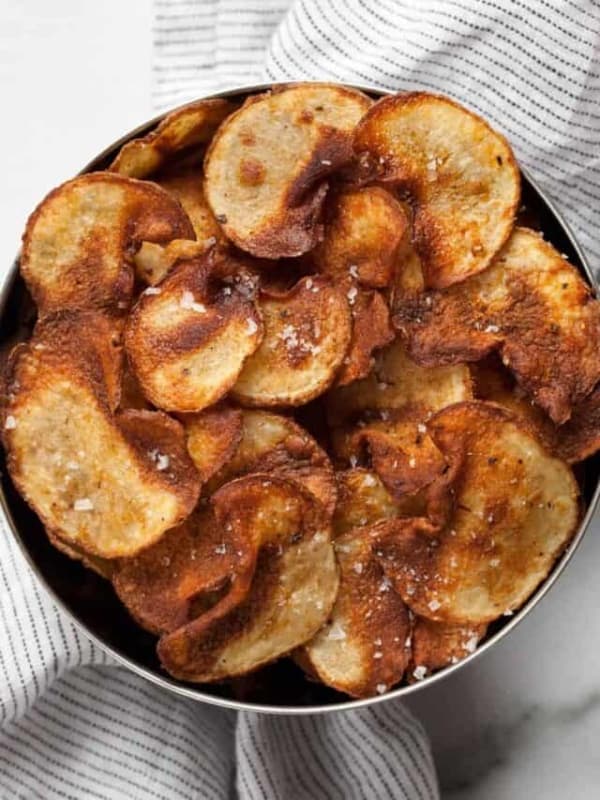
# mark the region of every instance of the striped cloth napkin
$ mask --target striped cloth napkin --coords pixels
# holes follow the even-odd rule
[[[116,666],[65,619],[40,589],[2,521],[0,540],[0,797],[5,798],[166,798],[244,798],[277,800],[387,798],[430,800],[439,796],[431,755],[423,729],[398,702],[388,702],[360,711],[305,718],[273,717],[224,711],[174,697]],[[600,10],[598,3],[568,0],[350,0],[155,0],[154,101],[159,110],[217,90],[255,82],[317,78],[367,84],[389,90],[421,88],[449,93],[486,117],[509,137],[521,162],[529,167],[569,221],[595,268],[600,267]]]

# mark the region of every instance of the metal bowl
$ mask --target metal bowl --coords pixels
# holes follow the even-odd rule
[[[231,685],[195,685],[178,681],[168,676],[161,668],[155,650],[155,638],[138,627],[117,599],[109,583],[62,554],[51,546],[38,519],[15,489],[5,468],[5,453],[0,454],[0,501],[12,532],[40,583],[66,615],[101,648],[123,665],[151,682],[190,699],[233,709],[286,714],[320,713],[356,708],[423,691],[481,656],[507,635],[524,619],[551,588],[565,568],[586,532],[600,497],[600,457],[591,458],[578,468],[577,473],[586,507],[586,513],[574,538],[547,578],[518,613],[509,618],[504,617],[494,623],[485,642],[468,657],[420,682],[393,690],[384,695],[362,700],[350,700],[344,695],[306,679],[300,669],[286,659]],[[523,202],[548,240],[578,268],[588,283],[596,289],[597,284],[585,257],[564,220],[530,175],[523,169]],[[5,279],[0,294],[0,344],[25,337],[27,329],[23,319],[29,299],[15,262]],[[82,172],[106,168],[123,143],[150,130],[162,119],[161,115],[130,132],[95,158]],[[248,94],[267,89],[267,84],[240,88],[210,96],[242,100]],[[388,93],[370,87],[357,86],[375,98]]]

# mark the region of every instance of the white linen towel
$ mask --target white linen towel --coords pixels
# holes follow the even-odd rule
[[[117,666],[64,618],[37,584],[2,519],[0,535],[0,797],[5,798],[164,798],[257,799],[388,798],[430,800],[439,796],[430,752],[423,729],[398,702],[388,702],[360,711],[305,718],[273,717],[224,711],[174,697]],[[216,90],[254,82],[319,78],[374,85],[389,90],[421,88],[449,93],[483,115],[510,138],[522,163],[529,167],[566,216],[596,269],[600,266],[600,8],[596,2],[566,0],[300,0],[155,0],[154,100],[158,108],[166,108]]]

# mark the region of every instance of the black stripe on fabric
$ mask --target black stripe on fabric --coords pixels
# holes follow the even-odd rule
[[[36,601],[39,613],[39,617],[43,622],[46,635],[46,640],[51,650],[52,656],[52,660],[51,665],[53,673],[53,677],[56,678],[59,673],[59,659],[58,652],[55,646],[54,638],[49,624],[48,617],[37,586],[36,583],[32,583],[33,594]]]
[[[4,608],[3,597],[0,597],[0,612],[2,627],[4,631],[8,632],[7,638],[12,657],[12,661],[16,669],[25,702],[25,707],[30,706],[29,687],[26,681],[15,649],[13,637],[10,633],[10,628],[6,614],[6,609]],[[11,603],[13,615],[17,614],[7,580],[3,565],[0,562],[0,574],[5,585],[5,589],[4,596],[8,597]],[[19,698],[17,698],[16,712],[19,712]],[[22,639],[22,631],[19,624],[20,633]]]
[[[185,757],[183,761],[173,757],[173,753],[167,753],[164,748],[165,742],[155,735],[150,729],[134,726],[128,721],[128,730],[141,735],[140,738],[135,740],[135,746],[151,755],[169,763],[181,770],[181,775],[163,765],[161,767],[162,771],[180,782],[189,789],[193,789],[192,784],[184,777],[184,773],[190,770],[189,764],[185,760],[189,754],[172,744],[169,750],[174,751]],[[92,704],[84,705],[59,690],[57,696],[84,712],[109,723],[108,727],[95,723],[90,718],[89,722],[99,730],[111,735],[114,728],[122,724],[120,719],[105,713]],[[136,758],[154,769],[157,763],[138,754]],[[161,750],[149,745],[141,739],[152,739],[162,746]],[[79,694],[85,694],[71,685],[64,679],[60,681]],[[214,780],[212,773],[207,772],[206,776],[208,784],[208,778]],[[218,781],[215,781],[213,788],[218,788]]]
[[[270,796],[266,791],[264,784],[259,775],[254,763],[253,758],[254,754],[249,752],[245,745],[243,739],[239,739],[238,742],[239,749],[244,757],[244,762],[252,776],[253,782],[260,793],[261,798],[265,800],[269,800]]]
[[[135,781],[129,776],[132,771],[132,762],[118,759],[111,754],[114,748],[105,740],[93,736],[86,730],[79,740],[75,741],[64,734],[64,730],[75,734],[76,732],[72,725],[65,725],[56,717],[38,708],[39,703],[35,703],[30,711],[31,721],[42,731],[52,738],[62,741],[65,745],[74,749],[80,749],[85,748],[84,752],[93,755],[99,760],[107,762],[123,769],[124,774],[118,774],[88,761],[85,765],[111,778],[127,784],[138,790],[143,790],[146,796],[150,795],[161,800],[164,796],[158,794],[146,783],[142,784]],[[97,750],[86,745],[92,743],[97,744],[111,752],[102,754]],[[163,784],[167,788],[172,784]]]
[[[427,735],[423,727],[419,721],[414,718],[409,718],[404,712],[404,708],[401,707],[403,722],[400,729],[409,737],[420,757],[422,772],[425,781],[433,796],[437,798],[437,790],[435,786],[430,783],[430,771],[434,766],[433,759],[430,752],[426,752],[423,746],[423,742],[427,740]],[[399,724],[397,719],[391,709],[384,707],[384,704],[380,704],[373,712],[378,712],[383,719],[376,715],[379,723],[393,735],[398,729]],[[421,732],[421,737],[414,729],[415,724]],[[385,721],[387,717],[388,722]]]
[[[34,707],[37,711],[42,704],[45,709],[49,709],[59,717],[64,715],[70,724],[68,729],[72,729],[78,734],[88,740],[97,744],[100,749],[111,751],[112,747],[111,743],[114,739],[114,731],[97,725],[88,718],[74,713],[70,710],[66,711],[61,705],[44,695],[43,695]],[[132,749],[127,752],[120,750],[123,755],[131,757],[128,762],[123,762],[124,769],[137,769],[140,775],[147,775],[147,771],[142,765],[155,769],[156,764],[140,756],[135,750],[138,746],[137,742],[118,735],[119,746],[130,745]],[[172,787],[172,783],[164,782],[159,775],[154,775],[153,779],[156,784],[163,786],[168,790]],[[104,752],[102,756],[119,764],[122,764],[112,756],[107,756]],[[89,729],[96,729],[103,735],[94,736]],[[80,723],[81,729],[76,728],[73,723]],[[38,711],[41,715],[47,712]]]
[[[210,755],[211,766],[215,771],[215,775],[218,771],[218,761],[212,750],[210,741],[203,730],[187,728],[184,720],[179,720],[179,725],[189,736],[185,736],[178,730],[173,731],[163,727],[164,732],[169,734],[170,746],[186,758],[190,758],[196,765],[200,766],[196,754],[198,737],[202,738],[207,751]],[[112,687],[112,676],[107,676],[104,682],[93,681],[86,674],[86,682],[102,691],[117,694]],[[149,715],[159,716],[153,707],[143,706],[139,703],[136,703],[121,692],[121,697],[126,700],[129,704],[143,708]],[[122,709],[120,705],[103,697],[103,708],[109,707],[117,713]],[[147,724],[148,719],[135,713],[129,708],[128,717],[134,719],[143,725]],[[164,744],[164,738],[155,732],[145,734],[154,739],[160,744]],[[175,745],[174,738],[191,748],[190,752]],[[77,689],[78,693],[84,694],[88,697],[94,698],[86,689]],[[165,719],[168,725],[173,725],[173,717]],[[80,674],[74,673],[68,677],[81,678]],[[182,766],[177,760],[171,759],[172,763]],[[183,764],[184,769],[189,769],[189,764]]]
[[[327,742],[324,733],[324,729],[325,725],[323,719],[314,720],[311,718],[299,717],[298,720],[302,729],[310,725],[310,732],[306,732],[306,735],[318,740],[319,748],[314,748],[316,761],[321,767],[324,775],[328,777],[328,770],[321,758],[321,753],[325,754],[335,763],[340,762],[344,769],[350,772],[343,748],[337,747],[335,741]],[[333,785],[344,795],[343,788],[335,783],[335,778],[339,775],[341,775],[341,771],[336,769],[335,773],[329,778],[333,781]]]
[[[278,788],[277,776],[273,775],[269,767],[269,753],[264,754],[263,749],[265,742],[268,747],[270,743],[269,737],[262,737],[261,743],[257,741],[255,727],[255,723],[260,724],[260,720],[250,713],[244,715],[244,736],[246,730],[263,772],[269,783],[274,789]],[[240,727],[238,722],[236,733],[236,742],[240,735]]]
[[[238,765],[236,776],[236,785],[238,788],[238,793],[243,800],[250,799],[248,800],[253,800],[256,796],[253,789],[250,785],[246,776],[245,770]],[[239,793],[239,784],[243,782],[244,786],[245,794]],[[267,800],[271,800],[269,797]]]
[[[15,782],[20,790],[23,786],[24,782],[24,776],[31,778],[34,782],[34,786],[28,785],[28,788],[34,793],[32,796],[36,795],[43,800],[47,800],[49,796],[38,793],[37,787],[41,784],[53,796],[70,800],[81,800],[80,797],[70,794],[63,790],[47,782],[40,776],[31,771],[28,767],[22,764],[19,767],[20,772],[18,780],[9,773],[3,766],[0,759],[0,770],[4,776]],[[18,760],[21,756],[20,752],[6,744],[6,750],[12,754]],[[5,763],[9,764],[8,759]]]
[[[337,712],[332,715],[331,719],[326,720],[328,724],[328,738],[331,737],[332,746],[335,745],[339,751],[345,750],[344,744],[344,739],[350,740],[353,750],[353,757],[347,761],[349,770],[355,777],[358,783],[362,786],[364,780],[370,787],[369,791],[363,793],[365,797],[377,797],[380,790],[373,782],[371,774],[378,775],[376,766],[370,757],[367,756],[361,745],[360,740],[357,742],[349,732],[343,723],[347,716],[342,712]],[[363,769],[358,759],[354,760],[357,753],[361,756],[364,762],[368,762],[372,769]]]
[[[72,657],[72,653],[63,625],[63,621],[55,604],[51,602],[51,607],[55,620],[55,626],[63,646],[64,654],[65,666],[74,666]],[[73,630],[73,638],[77,639],[77,632]]]
[[[318,736],[318,732],[322,723],[319,717],[314,718],[312,717],[301,716],[294,720],[291,720],[289,724],[294,727],[294,732],[298,734],[298,739],[302,747],[306,746],[310,754],[311,761],[319,772],[323,779],[320,785],[323,786],[329,782],[329,790],[338,794],[341,800],[345,799],[345,793],[336,780],[337,774],[337,770],[328,770],[322,759],[320,749],[316,744],[315,740]]]
[[[418,763],[412,750],[413,741],[409,741],[401,735],[408,733],[407,729],[398,727],[395,731],[390,742],[406,778],[412,783],[420,800],[428,800],[423,793],[424,788],[428,796],[431,800],[434,796],[421,767]],[[392,753],[378,747],[376,743],[385,741],[381,735],[381,729],[377,724],[377,718],[372,719],[375,724],[371,724],[371,714],[368,710],[360,715],[361,723],[373,734],[369,739],[373,748],[377,751],[380,757],[386,764],[391,774],[402,786],[406,792],[405,783],[400,781],[400,777],[397,773],[391,758]],[[409,791],[406,797],[413,797]]]
[[[19,760],[24,761],[35,766],[38,774],[33,773],[34,780],[44,783],[42,779],[41,774],[47,775],[53,778],[58,782],[75,790],[77,793],[75,797],[81,798],[81,786],[75,783],[65,776],[55,771],[48,766],[48,763],[56,765],[60,770],[63,766],[59,762],[52,758],[45,752],[40,750],[35,746],[25,741],[13,731],[11,734],[11,745],[6,742],[2,742],[1,747],[3,747]],[[26,752],[33,750],[39,754],[45,762],[42,770],[37,761],[24,754],[22,750],[18,750],[12,746],[12,743],[19,744]],[[94,797],[100,800],[111,800],[107,795],[100,794],[88,787],[87,793],[89,797]],[[22,763],[18,768],[24,771],[27,770]]]
[[[323,797],[323,800],[330,800],[331,795],[314,773],[311,755],[310,746],[303,747],[302,737],[296,735],[295,719],[288,720],[279,716],[276,721],[276,728],[281,739],[288,741],[288,746],[283,747],[284,754],[278,753],[279,761],[283,761],[291,785],[295,783],[304,789],[304,797],[308,799],[315,797]],[[321,793],[315,793],[314,786],[320,787]],[[308,781],[312,781],[312,787]]]

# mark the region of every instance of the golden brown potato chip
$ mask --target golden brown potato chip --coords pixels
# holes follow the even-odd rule
[[[401,244],[407,231],[408,221],[402,206],[392,195],[381,187],[348,188],[329,199],[323,241],[314,249],[313,256],[317,268],[337,282],[345,281],[349,278],[365,287],[386,288],[391,282]]]
[[[160,540],[134,557],[115,561],[112,578],[115,591],[130,613],[143,628],[158,635],[175,630],[209,611],[215,612],[217,608],[222,612],[239,604],[247,593],[255,565],[256,551],[236,530],[225,531],[215,518],[211,508],[201,507],[180,525],[166,532]]]
[[[143,395],[140,385],[125,359],[121,380],[121,389],[119,407],[121,409],[150,409],[151,406]]]
[[[48,530],[46,532],[49,540],[54,547],[73,560],[80,561],[86,567],[90,569],[105,579],[110,580],[112,576],[114,567],[114,560],[101,558],[88,553],[83,549],[72,543],[64,542],[54,531]]]
[[[100,357],[92,359],[93,348],[86,346],[86,337],[99,335],[90,324],[91,313],[81,315],[64,313],[60,318],[60,336],[55,319],[39,324],[32,340],[16,352],[11,367],[9,400],[3,414],[3,434],[8,456],[8,468],[15,485],[49,530],[69,546],[103,558],[131,555],[151,544],[190,513],[199,496],[200,480],[186,449],[183,429],[178,423],[162,414],[130,410],[113,418],[104,379],[105,368]],[[69,325],[73,345],[69,348],[61,346]],[[74,354],[78,346],[87,357]]]
[[[394,316],[394,323],[407,339],[410,353],[417,362],[428,366],[478,360],[492,350],[501,349],[503,362],[510,368],[525,391],[558,425],[568,420],[572,407],[590,393],[600,378],[600,351],[596,346],[600,333],[600,306],[575,269],[537,233],[526,229],[517,229],[490,268],[480,275],[445,291],[422,295],[416,302],[405,304]]]
[[[336,540],[335,549],[341,575],[340,586],[334,606],[326,625],[301,649],[299,661],[306,660],[310,671],[326,684],[355,697],[367,697],[383,693],[401,680],[410,657],[409,639],[410,625],[408,610],[401,598],[394,590],[373,553],[369,527],[350,530]]]
[[[520,196],[520,172],[508,142],[482,119],[448,98],[421,92],[414,92],[383,98],[374,105],[359,124],[355,137],[355,149],[359,154],[367,151],[376,165],[378,178],[410,192],[415,206],[414,227],[415,245],[421,259],[426,285],[432,288],[444,288],[483,271],[505,243],[513,227]]]
[[[407,495],[399,499],[394,498],[388,491],[376,472],[362,468],[353,468],[336,473],[338,499],[332,523],[334,537],[340,536],[355,528],[372,525],[382,520],[400,517],[412,517],[425,516],[427,510],[424,494]]]
[[[410,681],[422,680],[426,675],[462,660],[475,651],[479,642],[485,635],[487,625],[460,625],[434,621],[418,616],[413,623],[411,638],[411,663],[408,669]]]
[[[352,156],[352,130],[373,101],[359,92],[339,85],[309,83],[279,87],[265,94],[250,96],[241,108],[225,121],[213,139],[205,160],[205,192],[207,201],[227,237],[242,249],[256,256],[274,259],[289,256],[297,256],[311,249],[323,235],[319,218],[327,187],[326,178]]]
[[[198,414],[192,415],[187,415],[183,421],[187,437],[187,447],[197,469],[201,476],[203,483],[213,477],[226,463],[230,462],[240,445],[244,430],[243,416],[240,410],[224,405],[220,405],[206,409]]]
[[[208,144],[221,122],[235,109],[234,104],[223,99],[209,99],[195,102],[168,114],[153,131],[141,138],[128,141],[121,149],[110,167],[111,171],[134,178],[144,178],[159,170],[167,162],[181,151],[189,147]]]
[[[436,530],[426,526],[421,519],[386,521],[375,551],[384,569],[407,604],[416,613],[435,621],[465,624],[483,624],[519,607],[549,573],[555,560],[572,537],[579,520],[578,487],[570,470],[563,462],[551,457],[532,435],[529,428],[518,418],[496,405],[473,401],[454,405],[440,412],[427,423],[430,434],[449,462],[454,495],[454,511],[443,528]]]
[[[312,493],[323,505],[330,516],[335,508],[337,493],[333,469],[327,455],[304,429],[288,417],[259,410],[243,410],[242,415],[242,432],[238,447],[224,466],[207,487],[209,492],[238,477],[257,472],[273,474],[286,479],[297,481]]]
[[[163,280],[179,260],[186,260],[201,256],[212,246],[213,242],[197,241],[186,239],[176,239],[164,246],[151,242],[143,242],[133,259],[136,278],[142,283],[151,286],[155,286]]]
[[[180,679],[205,682],[244,674],[285,654],[309,640],[321,627],[331,610],[338,590],[338,574],[326,516],[322,507],[311,494],[294,483],[262,473],[241,478],[222,487],[212,498],[217,520],[223,529],[253,544],[258,552],[256,567],[249,592],[241,604],[223,614],[218,607],[161,638],[157,651],[167,672]]]
[[[591,394],[575,406],[569,421],[556,430],[556,437],[555,450],[557,455],[569,463],[576,463],[589,457],[600,450],[600,384]]]
[[[241,294],[236,284],[229,286],[211,278],[216,262],[210,257],[182,262],[162,281],[161,286],[145,290],[129,318],[125,335],[125,346],[130,363],[146,397],[156,406],[172,411],[189,412],[200,411],[223,397],[234,384],[247,357],[257,349],[262,337],[262,321],[253,303]]]
[[[352,286],[349,289],[351,301],[352,317],[352,332],[350,344],[341,368],[337,374],[336,385],[343,386],[368,375],[374,363],[373,353],[393,341],[394,333],[390,321],[390,316],[388,307],[380,293],[376,291],[367,292]]]
[[[145,241],[163,244],[174,239],[194,239],[194,233],[190,222],[179,203],[158,186],[105,172],[85,174],[67,182],[50,192],[29,218],[23,239],[21,271],[42,316],[61,309],[104,308],[124,308],[129,304],[133,287],[132,258],[139,245]]]
[[[161,173],[155,180],[158,184],[172,195],[180,202],[193,225],[197,240],[201,242],[212,241],[226,241],[220,227],[210,209],[204,195],[203,182],[204,176],[201,166],[195,165],[191,167],[174,169]]]
[[[265,334],[259,349],[246,362],[232,392],[233,396],[244,405],[257,406],[295,406],[303,404],[323,393],[333,381],[346,353],[351,338],[351,317],[349,305],[345,293],[324,277],[302,278],[288,293],[272,295],[262,292],[258,304],[265,326]]]
[[[331,425],[338,426],[365,411],[400,409],[410,404],[418,404],[432,411],[436,411],[446,406],[472,397],[471,378],[467,365],[458,365],[429,368],[420,366],[410,358],[401,340],[397,340],[377,354],[372,372],[366,377],[347,386],[333,389],[327,396],[328,419]]]

